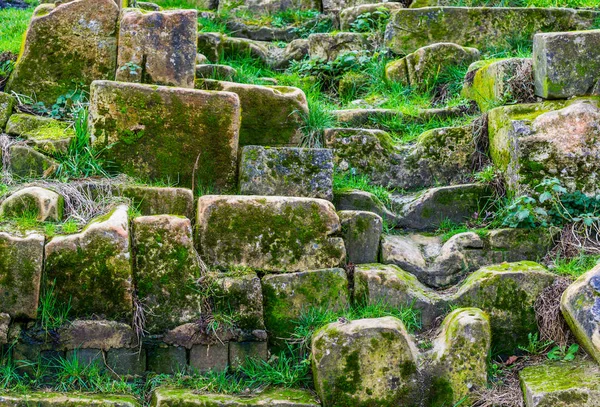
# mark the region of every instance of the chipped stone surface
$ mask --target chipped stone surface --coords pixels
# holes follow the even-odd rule
[[[365,211],[338,211],[342,227],[342,235],[344,239],[347,255],[347,262],[354,264],[377,263],[379,252],[379,244],[383,229],[383,219],[378,215],[374,213]]]
[[[26,187],[12,194],[0,203],[0,216],[9,217],[20,217],[26,214],[35,216],[38,221],[43,222],[58,222],[62,220],[63,214],[64,200],[62,196],[51,190],[39,187]]]

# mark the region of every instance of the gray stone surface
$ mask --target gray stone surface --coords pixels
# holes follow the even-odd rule
[[[229,362],[229,343],[218,343],[210,345],[202,345],[202,344],[193,346],[190,352],[190,367],[200,372],[206,372],[211,370],[216,371],[221,371],[227,369]]]
[[[383,219],[378,215],[372,212],[360,211],[338,211],[342,227],[342,237],[343,235],[347,256],[347,262],[353,264],[376,263],[378,260],[380,239],[383,231]]]
[[[183,371],[187,365],[187,357],[185,348],[174,346],[154,346],[147,349],[147,370],[159,374],[174,374]]]

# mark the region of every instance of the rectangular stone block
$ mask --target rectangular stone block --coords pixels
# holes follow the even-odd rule
[[[43,235],[33,234],[23,238],[0,232],[0,312],[8,314],[13,318],[22,318],[35,319],[37,315],[38,303],[40,291],[40,284],[44,259],[44,239]]]
[[[145,12],[139,9],[126,9],[121,13],[116,79],[117,81],[146,83],[189,88],[194,88],[195,72],[195,62],[197,51],[197,24],[198,14],[196,10],[180,10],[149,12]]]
[[[348,263],[356,264],[377,263],[378,260],[380,239],[383,231],[383,219],[375,213],[362,211],[338,211],[340,217],[342,228],[342,233],[346,249]]]
[[[119,349],[111,349],[106,354],[106,363],[111,370],[118,375],[131,376],[139,376],[143,375],[146,369],[146,349],[132,348],[123,348]]]
[[[342,264],[345,258],[345,251],[342,239],[331,236],[340,230],[339,218],[331,202],[319,199],[261,196],[225,196],[209,195],[198,198],[197,233],[196,243],[203,258],[209,264],[220,267],[228,267],[243,266],[270,272],[295,271],[334,267]]]
[[[242,149],[240,168],[239,186],[241,194],[250,195],[269,195],[319,198],[329,200],[333,200],[333,151],[328,149],[290,148],[266,148],[259,146],[247,146]]]
[[[184,371],[187,365],[187,356],[186,349],[182,347],[172,346],[159,346],[152,346],[147,349],[147,370],[159,374],[173,374]]]
[[[249,359],[266,361],[268,358],[268,346],[266,342],[230,342],[229,347],[229,354],[230,366],[235,369],[244,364]]]
[[[517,33],[520,37],[531,38],[537,32],[584,30],[592,28],[600,13],[594,11],[557,8],[537,8],[533,7],[523,8],[495,7],[426,7],[401,9],[393,13],[385,33],[385,45],[398,54],[408,54],[419,48],[435,43],[448,42],[477,48],[481,50],[491,47],[507,47],[507,38],[514,38]]]
[[[0,131],[3,131],[9,119],[13,112],[13,109],[16,103],[16,99],[12,96],[4,92],[0,92]]]
[[[67,393],[40,392],[27,392],[23,394],[4,394],[0,399],[0,406],[5,407],[43,406],[50,407],[85,406],[104,407],[141,407],[141,405],[133,396],[125,395],[87,394]]]
[[[191,189],[184,188],[164,187],[158,187],[135,185],[125,185],[118,188],[119,194],[130,199],[133,206],[145,216],[158,215],[171,215],[184,216],[190,219],[194,219],[194,197]]]
[[[198,394],[198,391],[190,390],[171,389],[163,387],[156,390],[153,397],[153,406],[158,407],[177,407],[183,405],[194,405],[206,407],[307,407],[317,407],[321,406],[310,390],[290,389],[285,389],[269,388],[257,395]]]
[[[120,171],[143,180],[158,180],[175,182],[184,187],[200,186],[226,189],[235,184],[237,159],[238,137],[240,125],[240,105],[238,96],[229,92],[211,92],[188,89],[106,81],[95,81],[91,88],[89,123],[93,144],[100,148],[112,145],[105,153],[105,157],[113,162]]]
[[[566,99],[574,96],[595,95],[600,94],[600,30],[592,30],[588,31],[544,33],[535,35],[533,43],[533,67],[535,83],[535,94],[546,99]]]
[[[213,314],[216,313],[232,317],[232,321],[236,328],[249,332],[265,329],[263,313],[263,298],[260,280],[255,272],[251,272],[240,275],[240,273],[234,272],[232,273],[216,273],[209,278],[214,279],[210,289],[213,306]]]
[[[229,362],[229,343],[218,343],[210,345],[197,345],[193,346],[190,352],[190,367],[199,371],[199,372],[216,371],[222,371],[228,368]]]
[[[100,367],[104,367],[104,359],[103,350],[98,349],[87,348],[89,349],[82,349],[68,350],[66,353],[66,360],[77,360],[80,366],[89,366],[94,364]]]

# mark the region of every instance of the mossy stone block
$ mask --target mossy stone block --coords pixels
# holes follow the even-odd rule
[[[64,407],[76,405],[81,406],[110,407],[140,407],[141,404],[132,396],[126,395],[88,394],[40,392],[28,392],[24,394],[9,394],[3,395],[1,404],[8,406],[14,406],[23,407],[33,405],[48,407]]]
[[[3,131],[10,117],[13,113],[14,106],[16,105],[16,99],[12,96],[6,93],[0,91],[0,131]]]
[[[268,347],[267,342],[229,342],[229,361],[231,368],[235,369],[245,364],[248,360],[261,361],[267,361],[269,356]]]
[[[225,343],[205,344],[194,345],[190,351],[190,362],[189,360],[190,367],[200,372],[217,371],[223,371],[227,369],[229,365],[229,342]]]
[[[154,373],[171,375],[185,370],[187,365],[187,358],[186,349],[178,346],[152,346],[147,349],[147,370]]]
[[[118,321],[130,321],[132,314],[132,291],[133,291],[128,212],[127,206],[120,205],[108,214],[93,221],[80,233],[67,236],[56,236],[45,245],[45,269],[47,289],[52,289],[59,302],[71,305],[71,316],[83,318],[95,315]]]
[[[378,259],[380,239],[383,231],[383,219],[375,213],[363,211],[341,211],[337,213],[340,217],[342,228],[342,233],[346,249],[348,263],[357,264],[376,263]]]
[[[170,215],[183,216],[193,220],[194,216],[194,198],[192,189],[171,187],[157,187],[138,185],[124,185],[117,188],[120,195],[125,197],[131,199],[131,205],[144,216],[161,215]]]
[[[122,348],[120,349],[112,349],[106,352],[106,364],[108,368],[118,375],[130,377],[133,376],[138,377],[143,375],[146,370],[146,350],[137,348]]]
[[[401,405],[416,405],[422,396],[418,389],[420,380],[417,371],[417,350],[401,321],[392,317],[359,320],[348,322],[337,322],[327,325],[316,332],[311,343],[312,353],[311,357],[316,391],[324,406],[333,407],[360,406],[374,406],[389,407]]]
[[[264,329],[263,304],[263,298],[260,280],[255,272],[246,272],[214,273],[209,277],[212,281],[210,291],[213,304],[213,312],[231,317],[234,323],[234,328],[240,329],[247,332]]]
[[[3,201],[0,205],[0,216],[9,217],[20,217],[26,215],[30,215],[35,216],[38,221],[43,222],[47,221],[56,222],[62,220],[64,207],[64,198],[55,192],[41,187],[26,187],[12,194]]]
[[[345,271],[341,269],[325,269],[319,270],[266,276],[262,279],[265,313],[265,321],[271,344],[277,347],[282,346],[284,338],[290,338],[298,321],[302,315],[312,309],[327,309],[333,311],[341,311],[350,304],[350,298],[348,281]]]
[[[117,81],[145,83],[186,88],[193,88],[195,77],[195,64],[197,49],[198,14],[197,10],[175,10],[147,12],[139,9],[130,8],[122,10],[119,27],[119,41],[116,77]]]
[[[0,312],[9,314],[11,318],[17,318],[36,319],[37,313],[41,278],[44,259],[44,237],[36,233],[23,238],[0,232]]]
[[[94,145],[100,148],[112,145],[105,153],[105,157],[115,163],[116,167],[126,174],[145,180],[166,181],[177,180],[182,187],[201,186],[220,188],[231,188],[235,183],[240,115],[239,99],[235,94],[227,92],[211,92],[180,88],[105,81],[95,81],[91,89],[89,124]]]
[[[6,133],[26,139],[27,144],[42,152],[47,154],[66,153],[70,143],[75,134],[75,132],[69,123],[46,117],[18,113],[12,115],[9,119],[6,126]]]
[[[344,262],[345,252],[342,239],[331,236],[340,230],[339,219],[332,204],[327,201],[319,199],[260,196],[228,196],[208,195],[198,199],[197,236],[196,242],[203,259],[209,264],[220,267],[230,267],[243,266],[267,272],[290,272],[331,267],[336,267]]]
[[[58,97],[65,94],[79,86],[87,89],[93,80],[114,78],[117,54],[117,33],[119,9],[113,0],[77,0],[58,5],[43,4],[36,9],[28,28],[21,53],[6,87],[7,91],[32,96],[47,106],[54,104]]]
[[[39,152],[28,146],[19,144],[10,146],[9,151],[10,156],[9,161],[9,169],[11,174],[17,178],[27,179],[36,178],[47,178],[54,174],[58,165],[57,161]],[[7,159],[3,156],[3,160]]]
[[[146,329],[151,333],[158,334],[182,324],[195,321],[199,318],[202,307],[202,290],[197,282],[201,276],[200,264],[193,242],[191,221],[186,218],[168,215],[136,217],[133,222],[134,274],[138,298],[146,311]]]

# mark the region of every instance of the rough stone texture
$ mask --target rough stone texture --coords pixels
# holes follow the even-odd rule
[[[543,290],[552,284],[556,276],[546,271],[546,269],[536,263],[524,261],[516,263],[503,263],[499,265],[484,267],[472,274],[461,286],[457,293],[452,296],[453,303],[461,307],[476,307],[481,309],[489,315],[492,330],[493,346],[496,352],[513,352],[520,345],[526,345],[528,341],[528,334],[537,331],[537,326],[534,308],[534,303]]]
[[[216,344],[204,345],[194,345],[190,352],[190,367],[200,372],[217,371],[222,371],[228,368],[229,362],[229,343],[214,343]]]
[[[340,56],[349,53],[357,53],[374,48],[369,40],[367,34],[362,33],[342,32],[334,33],[312,34],[308,37],[309,45],[309,55],[311,59],[320,60],[325,62],[334,60]]]
[[[356,21],[359,16],[368,13],[374,13],[380,11],[392,12],[405,6],[399,2],[379,2],[381,3],[367,4],[363,4],[351,7],[344,8],[340,14],[340,27],[342,31],[348,31],[352,28],[352,24]]]
[[[56,222],[62,220],[63,214],[64,201],[63,197],[53,191],[39,187],[27,187],[17,191],[6,198],[0,205],[0,216],[9,217],[18,217],[27,214],[34,215],[38,221],[43,222],[47,221]]]
[[[546,361],[541,364],[524,368],[519,374],[522,389],[523,389],[526,407],[600,407],[600,367],[592,362],[583,360],[576,360],[567,363]]]
[[[182,10],[151,12],[144,12],[139,9],[126,9],[121,13],[116,77],[117,81],[145,83],[188,88],[194,88],[195,70],[195,62],[197,51],[197,10]]]
[[[210,92],[188,89],[104,81],[97,81],[92,84],[89,121],[94,146],[103,147],[115,143],[106,153],[106,157],[118,164],[122,172],[142,179],[178,181],[180,186],[213,186],[219,188],[231,187],[235,179],[240,112],[239,98],[234,94],[227,92]]]
[[[280,11],[293,10],[309,10],[320,9],[320,2],[315,0],[245,0],[241,1],[229,0],[220,0],[218,3],[218,11],[229,10],[233,8],[240,8],[255,13],[263,14],[266,13],[275,13]]]
[[[33,405],[44,407],[64,407],[76,405],[94,407],[140,407],[140,403],[132,396],[124,395],[80,394],[72,393],[67,394],[63,393],[39,392],[28,392],[24,394],[5,394],[0,397],[0,405],[4,407],[23,407]]]
[[[147,352],[147,370],[159,374],[167,374],[171,375],[184,370],[187,365],[187,357],[185,348],[174,346],[156,346],[148,349]]]
[[[497,106],[516,103],[531,103],[535,101],[533,81],[532,58],[509,58],[497,60],[476,62],[470,66],[463,85],[462,96],[475,101],[483,113]]]
[[[561,32],[535,34],[533,44],[533,68],[535,83],[535,94],[546,99],[563,99],[575,96],[594,95],[600,94],[600,46],[600,30],[589,30],[591,31]]]
[[[455,405],[476,389],[483,388],[487,385],[487,360],[491,344],[491,334],[489,317],[482,311],[476,308],[456,309],[444,319],[439,336],[435,339],[432,351],[425,357],[432,362],[426,369],[431,382],[428,396],[429,405],[435,406],[450,405]]]
[[[446,107],[442,108],[420,109],[410,115],[405,115],[397,109],[371,108],[361,108],[336,110],[330,111],[339,124],[346,128],[349,127],[375,128],[373,121],[382,120],[398,120],[402,119],[414,122],[427,121],[436,118],[440,119],[454,117],[460,117],[464,116],[464,110],[460,107]]]
[[[308,56],[309,52],[309,41],[306,39],[296,39],[298,40],[291,41],[276,58],[272,61],[270,61],[270,66],[274,69],[279,70],[283,70],[287,69],[292,61],[300,61],[304,59]]]
[[[561,301],[561,311],[577,340],[587,352],[600,364],[600,266],[597,266],[580,277],[572,284],[567,289],[563,294]]]
[[[4,313],[0,313],[0,345],[4,345],[8,343],[9,326],[10,324],[11,319],[9,314]]]
[[[132,349],[124,348],[119,349],[112,349],[106,352],[106,365],[115,373],[122,376],[127,376],[129,377],[134,376],[138,377],[143,375],[146,370],[146,354],[145,350],[137,348]]]
[[[134,274],[138,298],[146,312],[146,329],[151,333],[161,333],[182,324],[199,320],[202,305],[201,290],[197,282],[201,275],[201,269],[199,259],[194,247],[191,220],[176,216],[161,215],[136,217],[133,221]]]
[[[329,200],[333,200],[333,152],[328,149],[286,148],[266,148],[259,146],[247,146],[242,149],[240,164],[240,177],[239,186],[241,194],[250,195],[271,195],[319,198]]]
[[[198,35],[197,42],[198,52],[206,57],[210,62],[214,63],[218,63],[220,55],[223,52],[222,47],[222,40],[223,34],[219,33],[213,33],[200,32]]]
[[[231,368],[236,369],[243,365],[249,359],[267,361],[269,357],[268,346],[266,342],[230,342],[229,347],[229,363]]]
[[[273,86],[251,85],[220,81],[205,80],[198,82],[197,86],[208,90],[232,92],[238,95],[241,104],[242,118],[239,133],[239,146],[256,145],[275,146],[294,146],[299,145],[302,134],[301,127],[304,123],[302,117],[308,113],[308,105],[304,92],[297,88],[281,86]]]
[[[258,196],[203,196],[198,199],[197,232],[197,243],[199,251],[207,263],[221,267],[244,266],[266,271],[297,271],[339,266],[345,258],[345,251],[342,239],[330,236],[340,230],[339,219],[332,204],[327,201],[318,199]]]
[[[234,79],[237,74],[237,70],[231,67],[226,65],[210,64],[202,64],[196,65],[195,72],[196,78],[217,79],[217,80],[230,81]]]
[[[497,229],[478,233],[472,232],[460,233],[443,242],[441,236],[430,236],[418,234],[398,235],[387,235],[383,237],[381,245],[381,262],[385,264],[394,264],[416,276],[421,282],[432,287],[441,288],[456,284],[468,274],[484,266],[506,262],[513,262],[525,260],[536,260],[545,256],[554,244],[555,233],[544,229]]]
[[[325,13],[339,14],[341,10],[348,8],[355,7],[361,5],[365,5],[372,4],[372,0],[322,0],[322,6]]]
[[[347,255],[347,262],[354,264],[376,263],[378,259],[380,238],[383,230],[383,219],[375,213],[363,211],[338,211],[342,227],[342,233]]]
[[[363,211],[375,213],[391,225],[395,225],[397,222],[397,216],[391,211],[373,194],[368,192],[357,190],[350,190],[352,191],[337,192],[334,198],[334,203],[337,210],[342,211]]]
[[[49,140],[71,139],[75,134],[73,129],[69,123],[60,121],[47,117],[38,116],[18,113],[11,116],[6,124],[6,134],[17,136],[28,140],[40,142],[44,140],[51,141]],[[49,152],[54,152],[50,150]]]
[[[421,313],[421,319],[424,328],[430,327],[437,318],[444,313],[447,304],[442,297],[419,282],[415,276],[393,265],[369,264],[369,265],[357,265],[355,269],[354,296],[356,302],[374,305],[383,303],[389,306],[400,307],[411,307]]]
[[[325,406],[336,407],[357,405],[376,406],[411,405],[418,390],[417,351],[402,322],[392,317],[374,319],[366,319],[347,322],[338,322],[327,325],[315,333],[312,340],[312,352],[313,374],[317,393]]]
[[[114,78],[117,50],[117,28],[119,9],[113,0],[77,0],[56,6],[50,5],[42,5],[37,8],[30,23],[19,59],[6,87],[7,92],[29,95],[35,95],[37,100],[49,106],[55,103],[57,98],[73,89],[74,84],[82,83],[85,89],[93,80]]]
[[[94,315],[103,316],[112,320],[130,321],[132,312],[132,275],[130,253],[128,215],[128,207],[120,205],[109,213],[93,221],[80,233],[72,235],[55,237],[45,245],[45,272],[48,289],[52,287],[58,303],[70,303],[72,316],[85,317]]]
[[[184,216],[190,219],[194,219],[194,199],[192,189],[165,187],[156,187],[136,185],[123,185],[118,188],[119,194],[132,200],[131,204],[144,216],[159,215],[166,214],[180,216]]]
[[[160,388],[154,392],[152,400],[152,407],[176,407],[184,405],[186,406],[219,407],[259,407],[263,406],[276,407],[319,407],[320,403],[315,398],[310,391],[295,389],[269,389],[257,395],[245,396],[238,396],[218,394],[199,394],[192,390],[181,390],[164,388]]]
[[[51,176],[55,172],[58,165],[58,162],[36,151],[32,148],[25,145],[17,144],[10,147],[9,169],[13,177],[26,179],[37,178],[46,178]],[[5,155],[2,160],[6,160]]]
[[[388,188],[413,190],[438,184],[454,184],[463,182],[471,172],[472,157],[475,152],[475,146],[472,129],[468,126],[433,129],[424,133],[412,144],[398,145],[394,143],[389,134],[380,130],[364,129],[326,129],[325,134],[326,146],[334,149],[334,161],[342,171],[355,170],[368,176],[374,183]]]
[[[23,238],[0,232],[0,312],[8,314],[13,318],[22,318],[35,319],[37,314],[40,284],[44,258],[44,237],[35,233]]]
[[[343,310],[350,302],[350,296],[348,288],[348,280],[344,269],[326,269],[324,270],[308,271],[285,274],[265,276],[262,280],[262,285],[265,309],[265,322],[271,343],[282,345],[282,339],[289,338],[294,331],[295,323],[308,309],[328,309],[334,311]]]
[[[74,320],[59,329],[58,334],[60,341],[60,350],[88,349],[89,348],[107,351],[111,349],[128,348],[133,348],[137,346],[138,342],[133,330],[128,324],[104,320]]]
[[[567,189],[582,191],[587,194],[597,194],[600,190],[599,186],[600,130],[600,111],[597,98],[584,98],[565,101],[500,107],[490,111],[488,129],[490,141],[490,151],[493,162],[504,175],[508,190],[517,194],[527,193],[546,178],[558,178]]]
[[[448,42],[429,45],[419,49],[403,58],[405,62],[397,61],[393,61],[386,66],[386,80],[394,82],[398,82],[406,86],[410,86],[418,88],[427,88],[437,79],[439,75],[443,75],[450,67],[459,66],[465,67],[476,61],[480,58],[480,52],[475,48],[469,48]]]
[[[4,92],[0,92],[0,131],[3,131],[9,119],[13,112],[13,109],[16,104],[16,99],[12,96]]]
[[[479,184],[466,184],[445,187],[433,188],[413,194],[392,196],[392,203],[397,210],[398,218],[397,226],[415,230],[436,230],[444,220],[449,220],[457,224],[461,224],[479,214],[479,210],[485,207],[485,203],[492,195],[488,186]]]
[[[563,31],[591,29],[599,14],[593,11],[555,8],[511,8],[489,7],[427,7],[414,9],[398,9],[392,16],[385,32],[385,45],[397,54],[408,54],[419,48],[433,43],[448,42],[480,49],[495,46],[506,46],[506,39],[513,37],[515,33],[530,39],[535,32]]]

